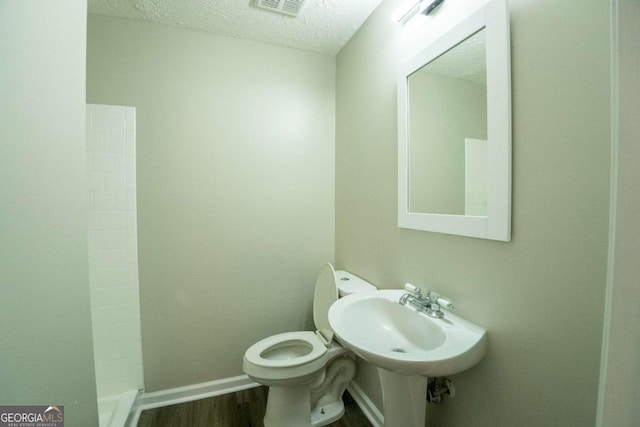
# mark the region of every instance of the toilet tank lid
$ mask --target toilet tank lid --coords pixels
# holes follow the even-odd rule
[[[336,278],[336,282],[339,292],[340,296],[344,296],[358,292],[361,292],[374,290],[378,289],[374,285],[356,276],[349,272],[342,270],[336,270],[335,273]]]

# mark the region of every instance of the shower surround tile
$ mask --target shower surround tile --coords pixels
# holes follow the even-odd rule
[[[103,105],[87,105],[87,120],[88,234],[89,264],[96,379],[99,400],[128,391],[143,388],[140,318],[138,283],[135,149],[135,108]]]

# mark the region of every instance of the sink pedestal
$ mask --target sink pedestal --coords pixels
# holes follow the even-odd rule
[[[382,368],[378,368],[382,391],[383,399],[383,403],[384,425],[388,427],[425,427],[426,404],[427,377],[412,375],[406,375],[390,371]]]

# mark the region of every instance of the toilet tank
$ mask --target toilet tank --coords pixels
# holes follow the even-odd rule
[[[344,270],[335,270],[336,284],[340,297],[359,292],[371,291],[377,289],[374,285]]]

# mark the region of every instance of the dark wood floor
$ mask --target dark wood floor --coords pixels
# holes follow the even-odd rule
[[[264,427],[263,420],[266,407],[267,387],[257,387],[250,389],[205,399],[143,411],[138,422],[137,427]],[[345,408],[345,415],[339,420],[328,425],[332,427],[373,427],[349,394],[345,392],[344,396]]]

